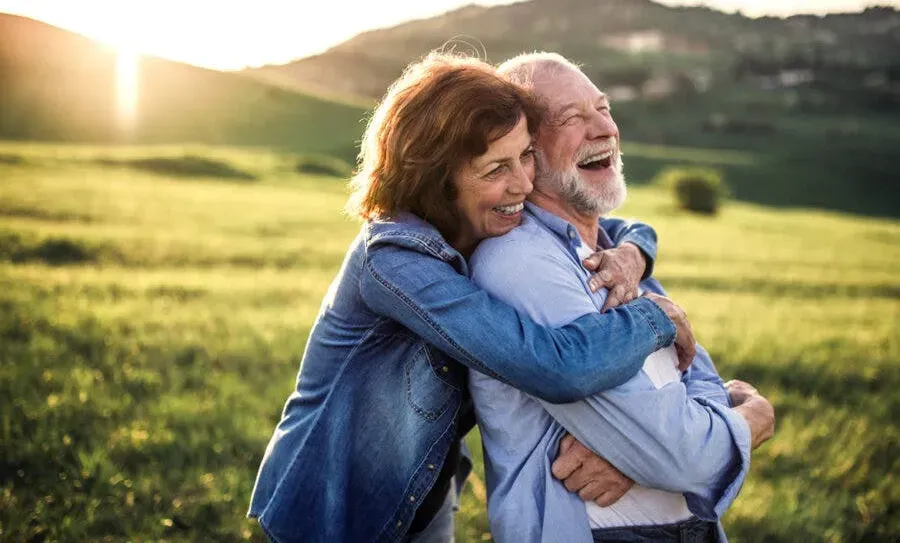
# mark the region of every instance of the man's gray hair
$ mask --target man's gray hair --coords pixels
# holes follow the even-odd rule
[[[500,75],[520,86],[533,91],[536,80],[554,77],[567,70],[571,70],[581,73],[581,67],[559,54],[550,52],[534,52],[520,54],[502,63],[497,69]]]

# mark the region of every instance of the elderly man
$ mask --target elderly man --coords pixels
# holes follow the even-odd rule
[[[745,382],[724,386],[705,351],[698,347],[692,366],[681,374],[673,346],[650,355],[642,372],[619,388],[577,403],[561,405],[548,404],[479,373],[470,372],[470,386],[483,439],[489,495],[488,508],[493,537],[500,542],[561,541],[712,541],[725,538],[717,521],[737,495],[749,467],[750,451],[773,435],[774,413],[770,403]],[[472,278],[481,286],[537,320],[557,327],[589,312],[604,310],[604,303],[629,302],[633,292],[599,289],[582,261],[595,251],[612,247],[601,218],[622,204],[626,191],[621,171],[618,128],[611,117],[608,100],[577,67],[558,55],[544,53],[519,56],[500,66],[500,72],[532,90],[548,105],[548,115],[538,132],[535,182],[520,227],[506,235],[484,241],[471,258]],[[622,493],[613,485],[606,496],[598,482],[569,476],[572,466],[555,465],[555,475],[566,480],[565,485],[555,478],[553,462],[558,451],[578,447],[566,432],[604,458],[637,484],[618,485],[628,492],[606,508],[579,498],[598,495],[605,505]],[[670,304],[659,284],[650,277],[639,284],[643,294],[663,306]]]

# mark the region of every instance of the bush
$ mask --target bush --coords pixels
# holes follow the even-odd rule
[[[99,159],[99,163],[112,166],[124,166],[161,175],[183,177],[204,177],[246,181],[256,181],[256,175],[240,170],[225,162],[201,156],[186,155],[172,157],[150,157],[127,159]]]
[[[296,169],[297,172],[303,174],[321,175],[337,177],[347,179],[351,176],[352,170],[351,166],[344,161],[334,157],[323,155],[303,155],[298,158]]]
[[[706,168],[685,168],[671,167],[666,168],[657,175],[655,182],[672,190],[679,208],[699,213],[710,214],[715,214],[718,210],[721,201],[728,194],[721,175],[718,171]]]

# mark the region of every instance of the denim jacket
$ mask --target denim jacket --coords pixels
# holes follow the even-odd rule
[[[407,213],[392,221],[366,223],[352,244],[325,298],[309,337],[294,392],[290,395],[261,463],[249,510],[272,540],[280,542],[401,541],[421,501],[433,486],[452,442],[470,428],[459,420],[466,391],[467,368],[477,370],[550,402],[571,402],[622,384],[639,371],[647,355],[674,342],[675,327],[655,303],[643,298],[605,313],[587,315],[560,329],[544,328],[474,285],[469,279],[467,262],[431,225]],[[613,220],[603,224],[615,242],[633,241],[652,259],[656,251],[655,234],[649,226]]]

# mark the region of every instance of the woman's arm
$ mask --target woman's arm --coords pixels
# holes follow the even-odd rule
[[[649,354],[674,342],[675,325],[652,300],[641,299],[601,314],[591,313],[559,329],[541,327],[509,306],[493,298],[444,261],[413,250],[389,244],[370,246],[360,287],[363,298],[373,310],[399,322],[468,367],[491,376],[546,401],[559,403],[575,401],[622,384],[636,374]]]

